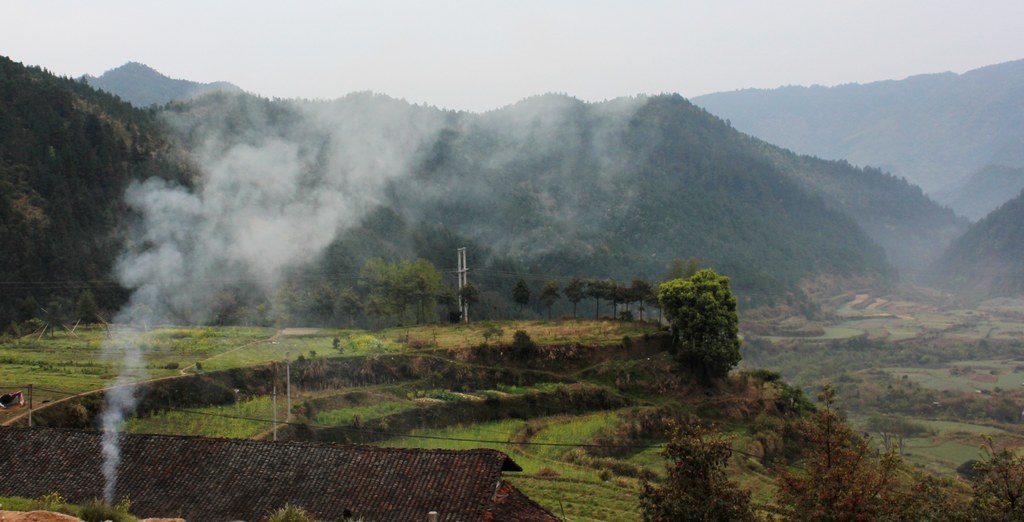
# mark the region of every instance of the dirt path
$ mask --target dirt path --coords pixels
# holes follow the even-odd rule
[[[100,393],[104,393],[109,390],[119,388],[126,386],[133,386],[186,377],[190,375],[187,371],[194,368],[195,364],[191,365],[181,369],[178,375],[174,375],[143,380],[132,383],[104,387],[86,391],[77,394],[52,401],[33,408],[33,413],[35,413],[61,403],[87,396]],[[269,338],[251,341],[238,346],[229,350],[210,357],[199,362],[201,363],[229,353],[232,353],[241,349],[261,343],[271,341],[285,335],[286,330],[278,330],[274,335]],[[17,422],[28,417],[27,411],[0,423],[0,426],[12,426]]]

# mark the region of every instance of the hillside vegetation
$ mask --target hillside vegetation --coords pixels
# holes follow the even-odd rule
[[[119,231],[129,217],[123,195],[131,179],[154,177],[187,181],[189,171],[170,148],[165,135],[153,114],[135,109],[111,95],[100,93],[81,83],[0,57],[0,294],[0,320],[5,328],[10,321],[42,314],[40,308],[51,308],[51,300],[70,311],[83,289],[92,286],[101,307],[117,307],[124,298],[122,289],[110,283],[114,261],[121,249]]]
[[[388,173],[374,179],[380,186],[349,194],[369,209],[365,217],[347,225],[319,259],[319,269],[327,273],[354,273],[372,256],[388,259],[422,257],[441,267],[450,266],[456,247],[468,246],[476,280],[483,291],[507,296],[515,276],[564,280],[572,276],[661,279],[670,261],[693,257],[731,276],[744,307],[776,303],[807,304],[798,283],[827,274],[839,280],[857,278],[881,284],[894,274],[882,251],[851,219],[784,173],[781,167],[729,126],[677,96],[625,99],[591,105],[563,96],[541,96],[486,114],[450,113],[362,93],[331,102],[273,102],[249,97],[213,96],[170,107],[166,116],[186,150],[216,150],[221,156],[262,144],[290,143],[309,170],[305,175],[311,187],[333,188],[362,173],[368,161]],[[350,148],[360,140],[396,159],[363,158]],[[407,166],[393,172],[394,162]]]
[[[130,432],[273,439],[273,387],[278,388],[277,407],[277,438],[379,444],[393,447],[492,448],[506,452],[526,471],[506,474],[505,478],[550,510],[580,521],[637,520],[640,482],[665,476],[660,455],[670,420],[698,416],[736,435],[735,448],[743,453],[730,460],[730,470],[763,498],[769,498],[774,474],[765,465],[786,462],[794,444],[783,440],[783,434],[806,406],[799,391],[769,377],[737,374],[708,388],[675,371],[667,347],[671,337],[652,324],[611,321],[528,321],[400,328],[377,333],[328,329],[265,338],[265,331],[216,328],[155,330],[147,335],[155,374],[169,378],[140,385],[138,412],[124,427]],[[36,425],[87,428],[94,426],[103,404],[101,393],[54,402],[95,384],[59,378],[78,370],[58,363],[56,354],[79,341],[66,332],[50,337],[24,339],[8,353],[49,361],[54,367],[36,375],[38,405],[34,418]],[[188,375],[155,371],[164,361],[198,361],[201,369],[185,368]],[[293,412],[287,412],[284,358],[289,352]],[[496,336],[484,334],[496,326],[501,332]],[[101,335],[103,330],[90,330],[90,339]]]
[[[1014,296],[1024,292],[1024,266],[1020,262],[1024,257],[1024,192],[1006,203],[970,228],[963,236],[954,242],[935,266],[936,284],[957,291],[980,297]]]

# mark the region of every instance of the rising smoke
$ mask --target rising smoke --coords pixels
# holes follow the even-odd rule
[[[446,112],[371,94],[354,94],[333,102],[268,101],[244,95],[214,94],[164,112],[163,118],[201,176],[188,187],[156,178],[131,184],[125,199],[138,216],[117,267],[118,279],[134,293],[118,320],[125,325],[104,350],[123,365],[119,385],[144,378],[144,360],[133,336],[155,324],[201,324],[211,321],[219,291],[246,284],[270,296],[288,271],[311,263],[346,229],[379,205],[401,200],[400,212],[408,218],[445,222],[436,210],[451,202],[471,214],[490,218],[465,223],[462,233],[485,241],[501,253],[537,255],[575,240],[581,249],[589,247],[582,238],[610,213],[593,202],[628,196],[616,177],[624,169],[619,136],[644,98],[627,98],[593,106],[565,96],[542,96],[483,115]],[[119,458],[117,429],[136,404],[131,386],[116,386],[107,393],[107,406],[103,415],[106,500],[114,501]],[[523,210],[505,191],[524,187],[545,213],[545,226],[510,235],[508,228]],[[415,175],[426,164],[444,136],[452,137],[456,149],[429,181]]]
[[[166,113],[168,124],[177,132],[201,175],[191,188],[152,178],[132,185],[125,197],[139,218],[117,267],[119,281],[134,292],[118,319],[117,335],[105,345],[105,356],[120,363],[120,376],[106,395],[106,407],[102,416],[105,500],[115,501],[117,468],[120,462],[118,430],[126,415],[135,408],[134,388],[126,384],[145,379],[145,361],[137,340],[138,333],[156,324],[200,324],[210,319],[216,292],[230,285],[251,284],[272,291],[286,269],[310,262],[348,226],[381,201],[381,191],[388,182],[407,172],[417,152],[435,138],[443,123],[443,113],[434,110],[406,111],[407,104],[371,95],[358,95],[332,103],[271,102],[250,97],[215,95],[189,110]]]

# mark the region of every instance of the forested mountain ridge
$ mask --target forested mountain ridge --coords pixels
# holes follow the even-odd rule
[[[148,215],[146,205],[166,197],[191,205],[192,216],[159,215],[181,235],[185,256],[210,243],[209,267],[192,266],[183,274],[201,286],[228,269],[233,277],[209,299],[229,308],[272,306],[282,294],[272,286],[281,283],[299,295],[339,296],[371,257],[392,260],[423,257],[444,270],[453,266],[455,248],[466,246],[482,298],[477,317],[508,311],[513,278],[524,278],[538,286],[545,280],[575,277],[661,280],[672,260],[693,258],[731,277],[743,306],[785,303],[812,310],[800,284],[823,277],[884,286],[895,274],[883,251],[858,224],[867,214],[884,216],[892,227],[924,214],[913,195],[893,188],[897,180],[844,164],[799,157],[745,135],[677,95],[625,98],[590,104],[562,95],[536,96],[498,110],[478,114],[444,111],[365,92],[330,101],[269,100],[243,94],[217,93],[169,105],[160,112],[139,110],[81,83],[8,62],[5,83],[18,107],[5,107],[6,130],[34,140],[4,154],[5,220],[5,281],[109,281],[122,244],[121,226],[133,214],[125,198],[129,180],[155,177],[172,180],[173,184],[139,184],[126,197],[140,217]],[[161,243],[139,223],[120,257],[124,269]],[[867,185],[897,196],[881,205],[865,192]],[[92,128],[69,136],[36,131],[47,121],[52,129]],[[74,153],[86,158],[48,164],[46,159]],[[279,262],[272,270],[244,264],[251,260]],[[49,177],[58,180],[40,189],[28,181]],[[56,235],[47,227],[55,222],[73,231]],[[24,206],[24,200],[74,204]],[[230,309],[216,320],[232,321]],[[16,304],[5,302],[8,318]],[[52,297],[40,291],[37,302]]]
[[[497,272],[556,279],[578,276],[629,280],[635,276],[659,280],[672,260],[692,257],[730,276],[746,306],[779,302],[807,304],[798,283],[826,274],[836,278],[862,278],[882,284],[894,275],[882,251],[852,220],[781,172],[778,164],[721,120],[676,95],[629,98],[590,104],[560,94],[539,96],[484,114],[446,112],[372,94],[357,94],[329,102],[268,101],[246,96],[216,95],[170,106],[164,116],[184,147],[221,158],[254,148],[287,144],[304,167],[303,180],[326,189],[348,184],[370,161],[377,175],[363,184],[365,195],[350,189],[344,197],[369,210],[359,222],[343,227],[338,238],[324,250],[320,268],[323,273],[353,273],[370,257],[402,258],[425,257],[439,266],[449,267],[456,247],[470,245],[477,278]]]
[[[130,179],[152,176],[185,180],[185,169],[177,164],[153,114],[138,110],[108,94],[100,93],[78,81],[54,76],[36,67],[27,67],[0,56],[0,282],[4,299],[0,300],[0,318],[8,322],[18,314],[36,314],[54,298],[69,307],[86,286],[83,282],[97,282],[95,289],[101,305],[110,306],[124,298],[120,289],[108,284],[115,258],[121,248],[117,230],[128,212],[122,197]],[[30,297],[35,304],[21,302]]]
[[[845,159],[857,165],[877,167],[902,177],[932,193],[987,165],[1024,166],[1024,59],[977,69],[958,75],[953,73],[919,75],[902,80],[824,87],[783,87],[769,90],[749,89],[694,97],[695,103],[732,122],[738,129],[788,149],[829,159]]]
[[[177,100],[184,100],[211,92],[241,92],[240,88],[228,82],[201,83],[187,80],[170,78],[143,64],[135,62],[128,62],[97,77],[88,75],[82,76],[84,81],[95,88],[115,95],[137,107],[143,108],[155,105],[162,105]]]
[[[952,243],[935,266],[936,284],[956,291],[983,297],[1018,295],[1024,291],[1024,265],[1021,261],[1024,257],[1024,191],[969,228],[964,235]]]
[[[868,235],[885,249],[888,258],[897,268],[904,279],[919,280],[953,240],[967,229],[968,221],[955,215],[951,209],[941,206],[925,195],[920,188],[892,175],[871,167],[857,168],[844,161],[830,161],[808,156],[800,156],[787,150],[750,138],[753,146],[758,147],[779,166],[780,170],[807,189],[822,196],[830,206],[853,218]]]

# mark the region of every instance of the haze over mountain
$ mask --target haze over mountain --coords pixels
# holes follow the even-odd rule
[[[976,171],[969,176],[933,194],[933,198],[940,203],[956,209],[962,215],[974,221],[981,219],[1002,205],[1008,198],[1024,189],[1024,167],[1010,167],[999,165],[989,165]]]
[[[160,297],[147,305],[167,317],[200,322],[231,316],[216,308],[257,306],[284,285],[299,293],[352,284],[329,275],[356,273],[368,258],[427,258],[439,267],[448,267],[456,247],[469,246],[477,281],[500,274],[485,292],[484,314],[509,302],[504,283],[516,274],[531,278],[601,277],[662,279],[670,261],[694,257],[730,276],[745,306],[788,303],[809,311],[806,289],[817,285],[885,285],[896,275],[891,264],[910,275],[964,224],[903,181],[878,171],[796,155],[745,135],[676,95],[625,98],[590,104],[563,95],[543,95],[484,114],[450,112],[371,94],[355,94],[333,101],[272,101],[244,94],[217,93],[170,105],[158,115],[161,122],[76,82],[62,80],[8,61],[12,79],[41,76],[42,92],[26,79],[7,100],[87,100],[83,107],[116,107],[97,114],[117,137],[110,143],[135,155],[141,163],[118,161],[116,182],[90,168],[64,168],[60,183],[102,184],[102,194],[82,200],[85,213],[100,211],[109,217],[68,237],[80,241],[98,241],[103,250],[75,247],[76,261],[94,267],[88,270],[50,268],[47,263],[13,259],[5,270],[5,280],[44,281],[56,274],[71,281],[116,280]],[[81,194],[94,189],[37,187],[25,181],[47,171],[44,144],[67,143],[37,126],[41,120],[86,117],[23,101],[17,109],[26,116],[7,125],[40,145],[20,147],[21,165],[5,169],[5,215],[49,215],[64,193]],[[44,238],[62,237],[25,230],[7,237],[3,252],[35,252]],[[173,161],[165,142],[168,136],[180,155]],[[25,212],[26,193],[41,201]],[[67,217],[59,221],[93,223],[92,219]],[[126,248],[112,267],[118,243]],[[141,147],[146,135],[155,146]]]
[[[1024,291],[1024,197],[1024,191],[975,224],[960,238],[953,243],[936,265],[936,283],[958,292],[963,292],[982,297],[1019,295]]]
[[[115,95],[137,107],[148,107],[152,105],[163,105],[171,101],[184,100],[210,92],[242,92],[241,88],[228,82],[199,83],[193,81],[170,78],[143,64],[135,62],[129,62],[121,66],[107,71],[99,77],[84,75],[83,80],[93,87]]]
[[[221,159],[283,141],[309,171],[302,176],[330,187],[386,157],[393,158],[373,168],[386,174],[372,178],[360,195],[348,194],[370,209],[369,217],[328,247],[323,271],[355,271],[367,257],[425,257],[444,267],[460,243],[472,243],[481,269],[501,262],[553,278],[581,275],[628,279],[635,276],[660,278],[671,259],[694,257],[729,274],[744,297],[761,303],[799,293],[798,283],[824,277],[883,280],[892,275],[880,249],[866,237],[858,222],[868,225],[897,252],[889,257],[903,261],[918,255],[922,242],[929,242],[929,260],[962,223],[900,179],[845,164],[797,156],[743,135],[677,96],[627,98],[592,104],[559,95],[537,96],[500,110],[479,114],[445,112],[376,95],[360,94],[329,102],[268,101],[255,98],[217,95],[171,106],[166,116],[187,149]],[[366,152],[351,147],[362,140]]]
[[[732,122],[740,130],[794,151],[830,159],[844,159],[858,165],[874,166],[906,178],[929,193],[936,193],[989,165],[1024,167],[1024,64],[1023,60],[984,67],[961,74],[947,73],[918,75],[902,80],[824,87],[782,87],[770,90],[750,89],[699,96],[693,102]],[[964,214],[977,214],[975,207],[954,208]]]

